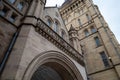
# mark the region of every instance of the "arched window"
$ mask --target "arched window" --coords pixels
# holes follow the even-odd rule
[[[45,16],[46,20],[46,24],[50,27],[52,28],[53,22],[52,18],[48,15]]]
[[[104,51],[100,52],[100,55],[104,64],[105,67],[110,67],[110,66],[107,55],[106,55]]]
[[[49,18],[47,21],[48,26],[51,27],[52,23],[52,22]]]
[[[24,4],[24,2],[21,2],[17,4],[17,8],[21,11],[22,11]]]
[[[64,30],[62,30],[61,33],[61,37],[64,39],[66,39],[66,34]]]
[[[15,1],[16,0],[8,0],[9,2],[13,4]]]
[[[58,33],[59,29],[59,25],[57,21],[55,21],[54,30],[54,31]]]
[[[88,36],[89,34],[88,30],[86,30],[88,29],[84,30],[85,36]]]
[[[90,15],[86,14],[87,20],[90,21],[91,19]]]
[[[96,30],[92,25],[91,30],[91,32],[94,33],[96,32]]]
[[[95,42],[97,47],[99,47],[101,44],[99,37],[94,37]]]

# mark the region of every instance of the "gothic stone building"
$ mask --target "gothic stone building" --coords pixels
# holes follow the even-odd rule
[[[109,28],[106,22],[100,12],[97,6],[93,2],[92,0],[65,0],[62,6],[58,8],[57,6],[53,7],[45,7],[46,0],[0,0],[0,80],[120,80],[120,46],[111,30]]]

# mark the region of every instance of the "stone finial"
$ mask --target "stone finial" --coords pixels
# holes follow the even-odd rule
[[[71,26],[69,30],[70,31],[75,31],[75,29],[72,25],[71,23]]]

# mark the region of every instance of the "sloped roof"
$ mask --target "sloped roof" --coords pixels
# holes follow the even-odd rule
[[[72,0],[65,0],[65,2],[61,5],[64,6],[72,2]]]

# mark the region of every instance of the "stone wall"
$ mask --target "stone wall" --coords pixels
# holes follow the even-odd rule
[[[46,39],[36,32],[34,27],[30,26],[26,26],[24,25],[21,30],[16,42],[14,47],[12,51],[6,66],[2,76],[2,80],[7,79],[12,79],[21,80],[23,77],[25,72],[28,68],[29,66],[36,57],[37,60],[37,56],[38,56],[43,53],[51,51],[55,51],[65,55],[67,57],[72,61],[74,62],[72,63],[76,62],[76,64],[78,64],[75,60],[69,57],[69,56],[59,49],[54,45]],[[81,66],[82,71],[80,71],[82,74],[82,76],[84,72],[84,76],[85,74],[85,70],[83,66],[79,65],[79,66],[77,65],[72,65],[74,66],[78,67]],[[83,76],[84,78],[85,80],[86,78],[87,77]],[[77,74],[78,74],[80,69],[79,69]],[[51,57],[49,56],[48,56],[49,58]],[[73,66],[71,65],[69,65],[69,66]],[[53,56],[55,56],[54,54]],[[44,58],[43,56],[42,58]],[[59,54],[58,55],[59,57]],[[41,60],[40,61],[41,63]]]

